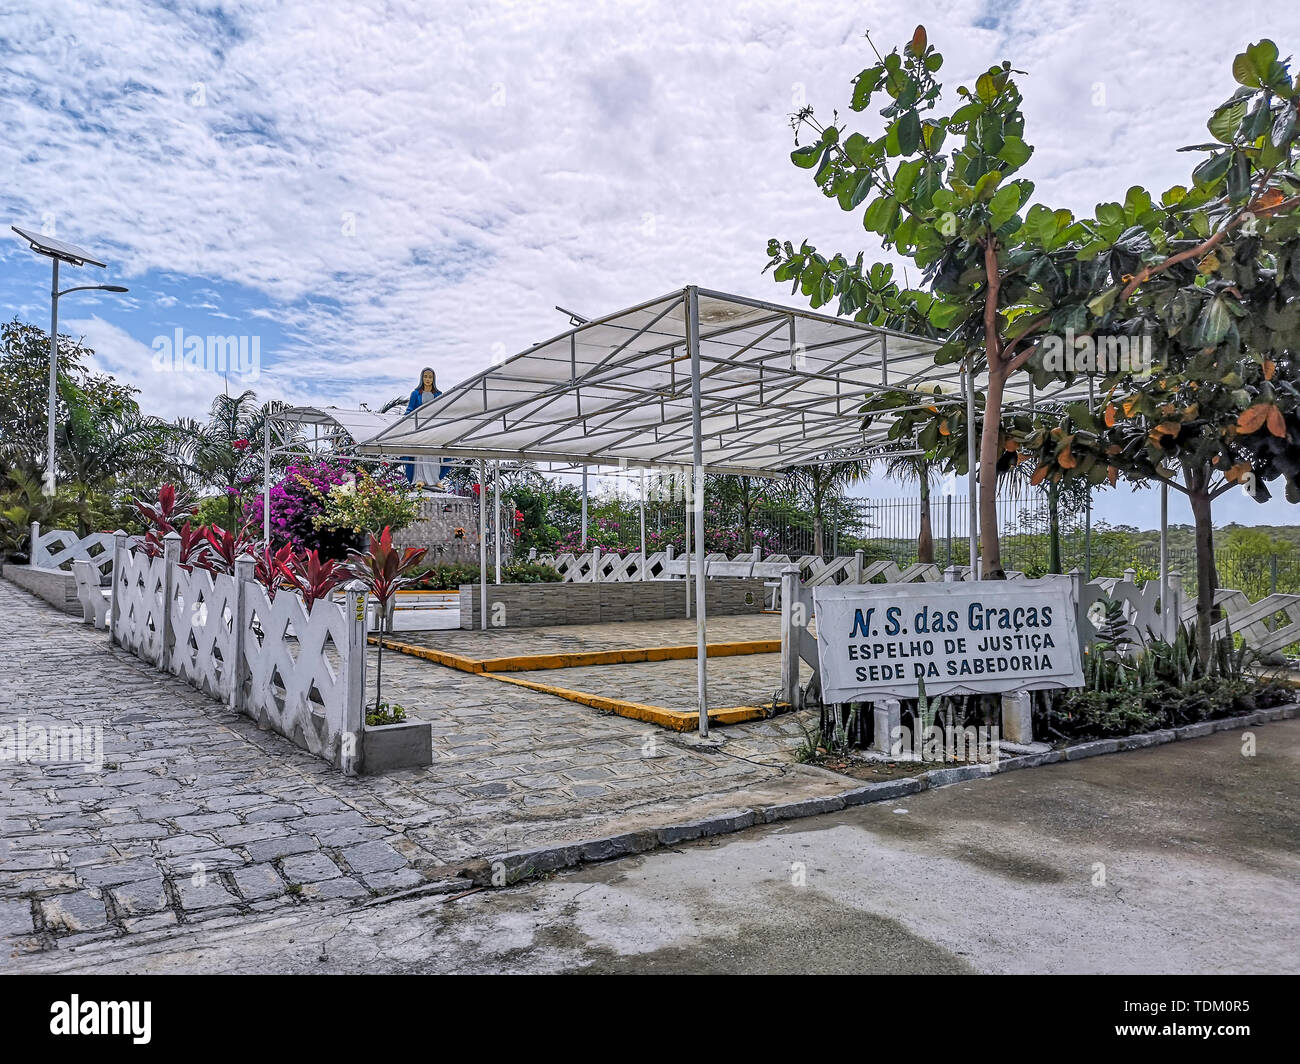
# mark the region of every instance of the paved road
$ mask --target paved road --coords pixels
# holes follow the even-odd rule
[[[162,940],[92,944],[72,953],[32,957],[29,970],[312,972],[340,971],[397,972],[1300,972],[1300,723],[1297,719],[1185,742],[1030,770],[921,793],[908,799],[765,828],[583,869],[508,890],[379,902],[359,911],[307,906],[252,924],[176,932]],[[1255,736],[1257,756],[1242,756],[1247,734]]]

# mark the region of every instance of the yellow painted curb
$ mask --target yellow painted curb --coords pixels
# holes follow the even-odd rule
[[[699,712],[676,710],[563,688],[526,679],[498,674],[486,674],[497,680],[558,697],[627,718],[640,720],[680,732],[698,730]],[[745,707],[710,708],[708,715],[711,723],[728,724],[764,718],[768,712],[760,707]]]
[[[464,671],[478,673],[516,672],[656,661],[694,659],[698,653],[695,644],[674,646],[507,656],[488,658],[476,658],[387,638],[384,647]],[[720,657],[781,652],[780,638],[712,643],[707,646],[707,657]],[[368,638],[371,645],[377,645],[377,637]]]
[[[497,680],[558,697],[627,718],[641,720],[680,732],[698,730],[699,716],[697,711],[677,710],[573,690],[505,674],[510,671],[523,671],[687,658],[696,656],[696,646],[652,648],[545,655],[525,655],[501,658],[479,659],[385,638],[385,648],[470,673],[485,675]],[[709,644],[708,657],[777,652],[780,648],[780,639]],[[711,723],[729,724],[764,718],[770,711],[753,705],[710,709],[707,714]],[[367,642],[378,645],[378,638],[372,635]],[[757,646],[764,649],[748,649]]]

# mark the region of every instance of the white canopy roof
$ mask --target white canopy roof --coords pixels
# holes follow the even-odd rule
[[[688,336],[688,288],[579,326],[480,373],[365,442],[363,450],[501,459],[564,459],[599,464],[686,468],[692,465],[692,383]],[[933,341],[802,310],[698,289],[703,464],[712,471],[770,474],[833,450],[873,442],[859,430],[858,406],[884,387],[916,386],[934,375]],[[958,392],[955,375],[947,376],[945,391]]]
[[[302,407],[286,410],[286,417],[305,423],[336,423],[351,435],[362,453],[395,456],[415,455],[686,469],[693,465],[693,417],[689,306],[689,287],[571,329],[470,378],[408,415]],[[703,466],[712,471],[770,476],[832,452],[860,452],[884,441],[891,419],[881,417],[865,434],[860,428],[859,406],[873,394],[894,389],[961,394],[957,366],[936,366],[932,357],[938,342],[841,318],[697,288]],[[1006,389],[1009,408],[1031,399],[1027,375],[1017,375]]]
[[[291,406],[285,408],[277,414],[278,419],[299,424],[326,427],[330,432],[341,428],[358,444],[364,443],[402,420],[403,415],[399,413],[386,413],[334,407]]]

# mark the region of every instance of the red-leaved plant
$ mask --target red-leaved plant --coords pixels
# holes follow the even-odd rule
[[[349,573],[342,563],[330,559],[322,560],[316,550],[308,550],[300,554],[291,552],[288,558],[277,562],[279,568],[291,588],[301,594],[309,611],[316,600],[328,597],[339,584],[349,578]]]
[[[233,574],[236,560],[245,553],[255,557],[259,547],[259,541],[250,535],[251,525],[246,524],[235,533],[217,526],[204,526],[203,531],[208,547],[204,567],[214,573]]]
[[[175,485],[168,483],[161,485],[156,503],[136,498],[131,499],[132,504],[149,525],[139,548],[149,557],[157,557],[163,554],[163,537],[174,531],[179,531],[177,525],[192,516],[192,508],[179,496]]]
[[[398,590],[415,582],[419,578],[416,569],[426,553],[426,548],[397,548],[393,546],[391,528],[386,525],[379,536],[369,535],[368,551],[351,551],[344,566],[348,574],[362,583],[377,603],[379,630],[379,644],[376,675],[376,712],[380,709],[381,697],[383,637],[388,606]]]
[[[265,590],[269,601],[273,601],[277,591],[288,585],[283,570],[295,553],[292,544],[286,544],[274,553],[264,545],[260,545],[254,556],[254,578]]]

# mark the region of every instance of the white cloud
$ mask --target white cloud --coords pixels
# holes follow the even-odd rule
[[[1300,35],[1300,9],[1248,0],[1231,4],[1065,0],[843,4],[837,0],[678,4],[574,2],[450,4],[405,0],[299,5],[239,0],[219,8],[180,1],[169,11],[137,1],[52,0],[6,12],[0,69],[0,186],[24,218],[53,217],[60,231],[104,250],[127,280],[152,269],[242,285],[267,301],[242,313],[274,320],[288,337],[258,390],[344,404],[387,399],[428,362],[450,383],[486,365],[496,345],[515,352],[565,326],[556,303],[589,315],[609,312],[688,283],[790,300],[762,274],[767,237],[808,238],[824,250],[873,250],[857,216],[842,214],[790,163],[787,117],[803,100],[846,117],[851,77],[873,59],[863,31],[884,47],[907,38],[923,20],[954,84],[1007,57],[1019,69],[1035,156],[1028,168],[1042,201],[1083,211],[1137,183],[1160,188],[1186,179],[1193,159],[1174,150],[1200,138],[1209,109],[1231,91],[1230,58],[1248,41],[1269,32],[1287,53]],[[125,376],[144,384],[147,347],[91,318],[97,343],[112,344]],[[172,298],[142,296],[129,330],[139,339],[168,331]],[[145,393],[162,411],[207,402],[189,384]],[[188,298],[216,302],[204,289]]]

